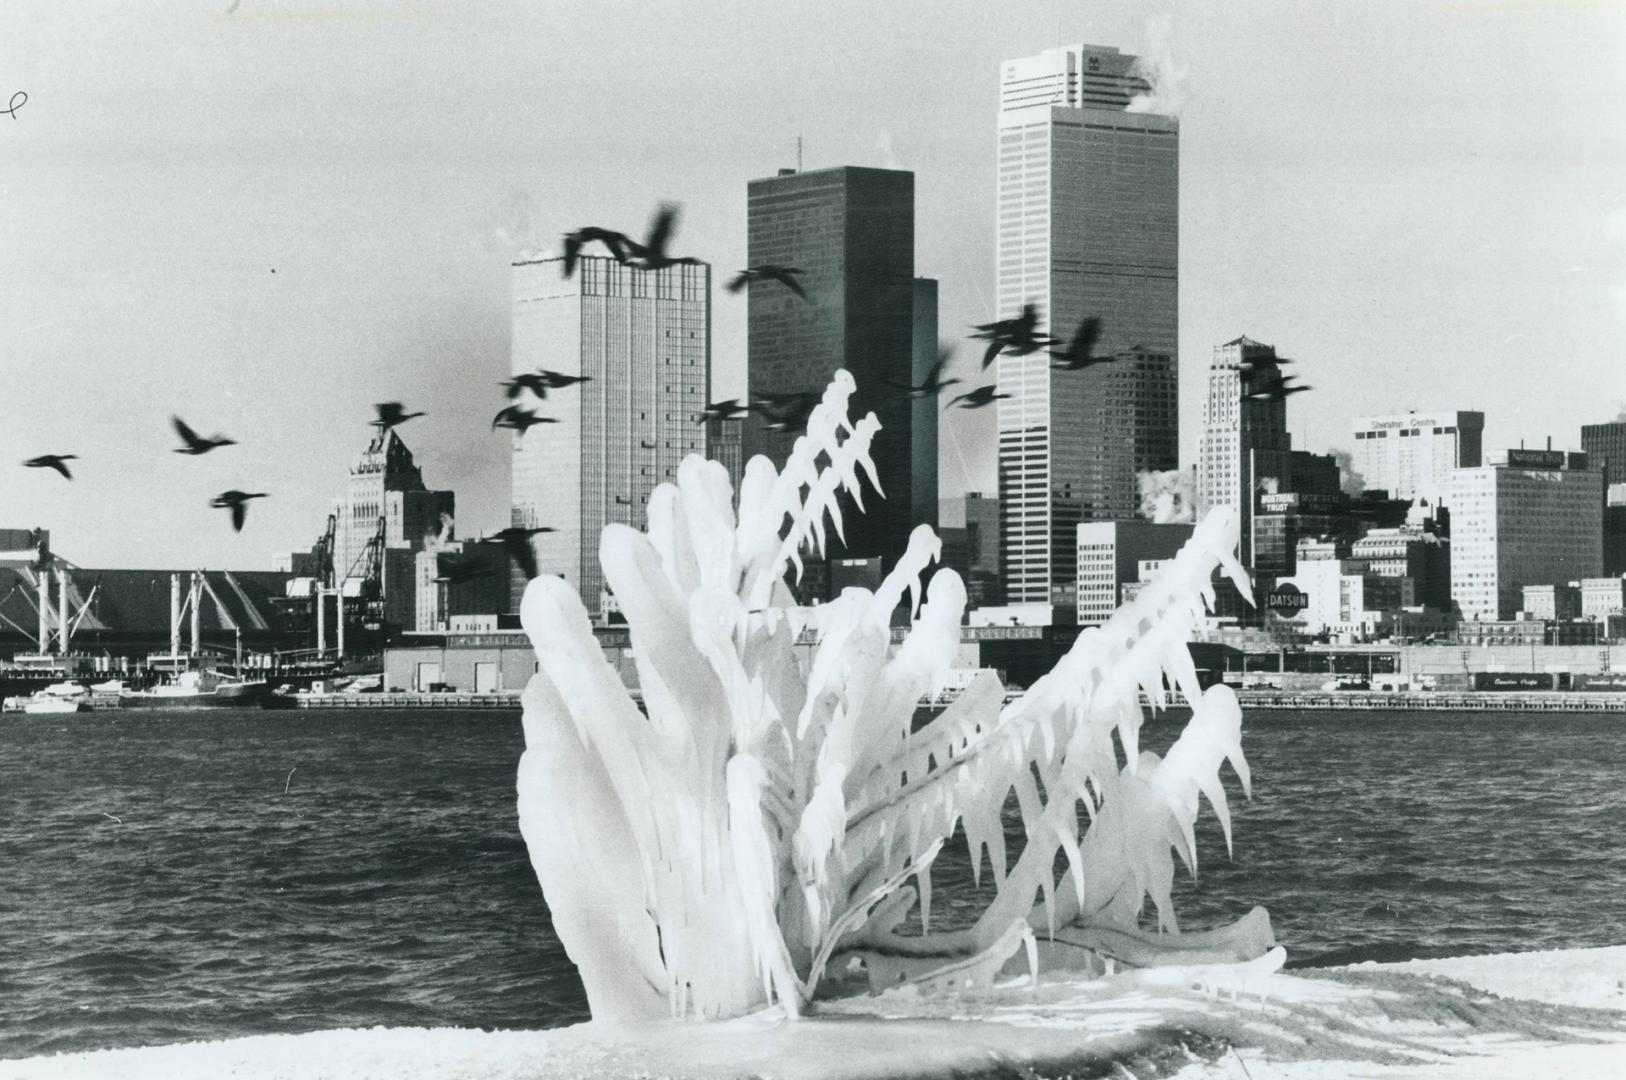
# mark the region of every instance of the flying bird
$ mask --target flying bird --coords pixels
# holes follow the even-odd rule
[[[802,269],[772,264],[764,264],[739,271],[726,287],[730,293],[738,293],[749,283],[761,281],[778,281],[804,301],[810,303],[810,299],[797,278],[805,273]]]
[[[629,242],[629,254],[622,262],[639,269],[656,270],[679,264],[696,264],[702,261],[693,257],[674,257],[666,252],[677,220],[678,205],[670,203],[661,203],[644,243]]]
[[[535,535],[556,531],[551,527],[522,528],[518,527],[509,527],[476,541],[482,544],[500,544],[504,546],[520,568],[528,581],[538,576],[538,570],[532,540]]]
[[[381,434],[410,419],[426,415],[424,412],[405,413],[403,405],[399,402],[386,402],[373,405],[378,418],[369,423],[379,428]]]
[[[59,472],[65,479],[73,480],[72,474],[65,462],[71,460],[77,460],[77,455],[70,454],[62,455],[48,454],[29,459],[23,462],[24,466],[34,468],[52,468]]]
[[[493,572],[490,566],[475,562],[455,561],[448,565],[443,573],[433,579],[436,584],[458,584],[493,576]]]
[[[976,326],[970,338],[989,341],[981,366],[986,369],[1001,352],[1007,350],[1017,356],[1028,355],[1055,343],[1054,338],[1036,333],[1037,313],[1034,305],[1030,303],[1024,305],[1020,314],[1016,317]]]
[[[808,417],[821,399],[822,395],[808,392],[791,392],[793,393],[764,394],[751,404],[751,409],[769,421],[763,425],[766,430],[780,432],[799,430],[805,426]]]
[[[1239,370],[1245,373],[1260,371],[1273,371],[1281,365],[1291,364],[1295,361],[1290,359],[1272,356],[1255,359],[1245,359],[1239,365]]]
[[[1078,371],[1100,363],[1112,362],[1113,357],[1093,355],[1093,349],[1100,335],[1101,323],[1100,318],[1090,317],[1084,319],[1071,342],[1062,350],[1050,349],[1050,354],[1056,361],[1051,365],[1054,370]]]
[[[887,384],[904,391],[911,400],[918,400],[939,395],[946,387],[963,382],[958,378],[942,379],[941,375],[944,368],[953,355],[954,349],[940,347],[936,361],[924,376],[922,383],[918,386],[889,379],[884,380]]]
[[[575,384],[592,381],[590,376],[566,374],[545,369],[539,369],[537,375],[542,379],[546,386],[552,389],[563,389]]]
[[[251,499],[267,497],[267,493],[247,493],[233,489],[222,493],[212,498],[209,505],[214,508],[229,509],[234,531],[241,532],[246,518],[246,505]]]
[[[571,277],[579,259],[581,250],[587,244],[595,242],[602,243],[617,262],[625,263],[632,242],[625,234],[611,230],[589,226],[564,234],[564,258],[562,270],[565,278]]]
[[[699,415],[697,422],[703,423],[715,420],[728,420],[745,414],[751,411],[748,407],[741,405],[737,399],[729,399],[724,401],[708,403]]]
[[[216,448],[229,445],[236,445],[236,441],[220,434],[208,438],[200,436],[188,425],[177,416],[172,416],[172,423],[178,435],[185,445],[176,449],[174,452],[196,456],[204,454]]]
[[[1012,394],[996,393],[997,387],[992,385],[986,385],[978,387],[951,400],[948,407],[958,406],[963,409],[972,409],[985,407],[997,400],[1011,398]]]
[[[542,372],[528,372],[517,375],[512,379],[500,383],[506,390],[506,397],[511,400],[517,398],[524,392],[528,390],[536,397],[545,399],[551,384]]]
[[[518,405],[506,407],[498,412],[492,423],[492,429],[505,428],[518,432],[521,437],[532,427],[540,424],[557,422],[556,418],[542,417]]]
[[[1258,389],[1245,393],[1245,400],[1283,400],[1291,394],[1307,391],[1313,388],[1308,385],[1286,385],[1296,379],[1292,376],[1279,376],[1270,380]]]

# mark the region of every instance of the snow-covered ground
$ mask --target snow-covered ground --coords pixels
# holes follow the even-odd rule
[[[398,1029],[337,1031],[0,1061],[0,1079],[75,1077],[168,1080],[223,1077],[536,1078],[589,1076],[778,1077],[789,1078],[1060,1075],[1307,1080],[1336,1077],[1605,1077],[1626,1075],[1626,946],[1229,977],[1220,969],[1136,973],[1095,980],[1042,979],[1036,989],[1020,981],[964,998],[925,998],[902,992],[826,1003],[817,1015],[791,1024],[770,1013],[712,1025],[673,1024],[619,1031],[593,1025],[534,1032]]]

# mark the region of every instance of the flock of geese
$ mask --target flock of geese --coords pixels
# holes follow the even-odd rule
[[[986,342],[980,367],[985,371],[1001,353],[1019,357],[1045,351],[1054,370],[1075,372],[1118,359],[1093,352],[1101,332],[1100,318],[1085,318],[1069,342],[1038,332],[1038,310],[1029,302],[1016,317],[973,326],[969,339]],[[644,271],[703,262],[692,256],[675,256],[668,251],[679,210],[675,204],[661,204],[642,242],[622,232],[590,225],[563,235],[563,276],[573,276],[585,246],[598,243],[620,264]],[[768,431],[800,431],[822,395],[808,392],[753,392],[748,403],[735,398],[708,403],[696,419],[702,423],[757,413]],[[550,393],[566,389],[591,378],[541,369],[520,374],[502,383],[509,401],[494,417],[491,428],[513,430],[521,437],[533,426],[556,422],[519,399],[545,401]],[[1311,389],[1280,373],[1279,365],[1293,362],[1284,358],[1244,363],[1243,397],[1248,400],[1276,400]],[[775,283],[809,304],[813,304],[800,280],[805,271],[791,266],[764,264],[740,270],[725,286],[735,295],[751,284]],[[934,399],[963,379],[943,376],[955,350],[943,348],[919,385],[885,380],[911,400]],[[528,578],[537,574],[531,539],[546,528],[508,528],[480,542],[505,544]],[[174,452],[197,457],[237,442],[221,433],[205,438],[176,415],[171,421],[181,444]],[[228,511],[233,530],[242,531],[249,502],[269,494],[231,489],[211,497],[209,506]],[[953,396],[946,407],[977,409],[1012,396],[985,384]],[[402,402],[374,404],[376,418],[369,423],[382,433],[426,413],[407,412]],[[74,478],[68,462],[78,460],[78,454],[42,454],[22,462],[25,467],[53,469],[69,481]]]

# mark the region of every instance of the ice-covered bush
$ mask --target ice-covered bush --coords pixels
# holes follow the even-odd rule
[[[1229,836],[1229,815],[1218,769],[1228,759],[1247,788],[1236,698],[1223,686],[1201,690],[1185,644],[1221,566],[1246,594],[1233,513],[1212,513],[1162,574],[1104,626],[1085,630],[1055,668],[1009,705],[997,678],[986,672],[926,726],[911,730],[918,700],[955,657],[966,595],[958,575],[940,568],[923,597],[920,579],[941,548],[930,527],[915,528],[904,555],[876,592],[852,588],[818,608],[796,607],[785,578],[842,526],[837,494],[876,495],[869,446],[879,422],[846,416],[853,379],[843,370],[826,391],[781,473],[762,457],[748,463],[736,502],[723,466],[691,456],[649,499],[647,532],[610,524],[601,535],[600,560],[629,627],[644,709],[640,709],[600,650],[579,597],[562,579],[544,576],[529,583],[521,615],[541,666],[524,696],[527,749],[519,766],[519,820],[559,936],[581,973],[595,1019],[724,1018],[777,1001],[796,1015],[833,962],[861,958],[877,985],[912,979],[928,986],[984,981],[1013,957],[1057,936],[1127,962],[1149,962],[1169,948],[1183,959],[1246,958],[1268,946],[1268,923],[1181,941],[1170,899],[1175,853],[1195,871],[1194,819],[1205,795]],[[973,927],[930,933],[931,861],[960,823],[979,867],[984,849],[998,890]],[[1158,695],[1166,681],[1188,699],[1194,714],[1165,757],[1138,751],[1142,690]],[[1001,811],[1013,800],[1023,822],[1022,850],[1008,853]],[[893,648],[888,625],[903,601],[913,618],[907,638]],[[1138,926],[1150,897],[1162,935]],[[917,904],[924,934],[897,930]]]

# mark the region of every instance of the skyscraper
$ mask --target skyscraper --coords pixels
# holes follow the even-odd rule
[[[944,403],[935,395],[928,395],[914,401],[911,412],[911,444],[912,466],[910,519],[913,524],[927,524],[936,527],[938,523],[938,414]],[[912,385],[921,385],[937,362],[938,304],[938,282],[934,279],[916,278],[914,282],[911,381]]]
[[[558,257],[513,264],[512,373],[545,369],[590,379],[553,392],[534,409],[554,421],[513,437],[511,524],[554,529],[535,538],[539,572],[561,575],[576,588],[591,613],[602,616],[608,609],[598,551],[601,530],[611,521],[644,528],[647,501],[656,484],[673,478],[684,456],[705,453],[705,428],[698,420],[710,382],[710,266],[681,265],[650,271],[631,268],[606,257],[586,256],[579,261],[573,278],[564,278]],[[524,585],[515,586],[515,611]]]
[[[902,384],[911,376],[914,328],[914,175],[908,171],[841,167],[805,172],[784,169],[775,177],[752,181],[748,187],[748,265],[775,264],[800,268],[807,302],[777,282],[753,282],[748,299],[748,384],[753,401],[767,394],[822,393],[836,369],[849,369],[858,384],[848,410],[855,419],[873,410],[882,426],[871,447],[885,499],[864,492],[864,515],[843,499],[845,545],[832,544],[830,555],[896,557],[906,547],[912,506],[912,402],[886,380]],[[769,432],[757,416],[745,423],[743,449],[746,460],[760,453],[782,467],[798,432]]]
[[[1485,466],[1453,470],[1450,481],[1451,530],[1450,569],[1452,598],[1465,621],[1511,619],[1521,607],[1523,586],[1564,584],[1603,573],[1604,479],[1602,469],[1590,467],[1585,454],[1513,449]]]
[[[416,553],[443,528],[442,516],[455,517],[455,495],[452,491],[429,491],[411,451],[393,428],[376,434],[350,469],[345,490],[333,503],[334,525],[333,566],[334,584],[343,588],[345,580],[364,580],[377,587],[384,621],[397,626],[414,626],[416,605],[413,563]],[[352,585],[346,595],[363,595],[363,586]]]
[[[1626,483],[1626,419],[1604,423],[1583,425],[1581,429],[1582,448],[1594,466],[1604,470],[1606,486]]]
[[[1073,604],[1077,570],[1076,525],[1081,521],[1135,518],[1139,501],[1135,472],[1176,468],[1178,445],[1178,121],[1170,116],[1128,110],[1133,98],[1152,89],[1134,70],[1136,58],[1106,47],[1079,44],[1002,63],[998,125],[997,234],[998,317],[1013,317],[1028,303],[1035,304],[1043,331],[1069,340],[1087,316],[1102,320],[1097,355],[1135,354],[1135,363],[1098,365],[1078,372],[1054,371],[1047,353],[999,357],[998,388],[1011,396],[998,402],[999,464],[1003,554],[1010,604]]]
[[[1274,348],[1243,336],[1215,347],[1209,371],[1198,460],[1197,513],[1199,520],[1214,506],[1236,506],[1241,516],[1241,555],[1244,565],[1253,567],[1252,522],[1260,485],[1266,477],[1277,478],[1276,488],[1289,487],[1279,482],[1291,472],[1291,438],[1286,425],[1286,399],[1249,400],[1246,395],[1281,375]]]

